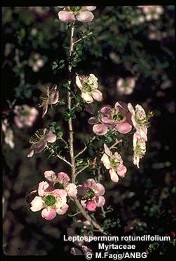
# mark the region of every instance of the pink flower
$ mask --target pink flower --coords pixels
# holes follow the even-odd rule
[[[89,76],[76,76],[76,84],[81,91],[81,96],[86,103],[91,103],[95,100],[96,100],[100,102],[104,99],[103,98],[102,94],[98,89],[98,81],[97,76],[96,78],[94,74],[90,74]]]
[[[111,106],[107,105],[102,107],[99,111],[98,118],[92,117],[88,120],[89,124],[93,124],[93,132],[98,135],[104,135],[109,131],[107,130],[116,131],[125,134],[131,131],[132,128],[131,115],[129,111],[126,103],[122,102],[117,102],[113,109]]]
[[[117,182],[119,181],[119,177],[117,176],[124,177],[127,170],[127,168],[123,165],[123,161],[119,153],[117,152],[116,151],[113,155],[112,153],[109,149],[105,143],[104,145],[105,153],[103,155],[101,159],[105,167],[105,168],[109,170],[109,172],[111,179],[113,182]]]
[[[30,148],[30,153],[29,151],[28,157],[32,157],[34,154],[35,153],[39,153],[43,151],[47,146],[47,143],[54,143],[56,140],[56,136],[52,131],[48,130],[45,128],[46,129],[41,129],[35,132],[35,134],[30,138],[29,143],[31,143],[32,144]]]
[[[104,186],[102,184],[98,183],[93,179],[92,178],[87,180],[86,180],[83,185],[79,185],[78,188],[78,194],[82,196],[81,205],[90,211],[92,211],[96,210],[97,207],[101,207],[105,204],[105,200],[104,196],[105,190]]]
[[[141,134],[137,131],[136,131],[133,136],[133,151],[134,153],[133,158],[133,162],[135,166],[136,164],[139,169],[139,163],[140,159],[142,159],[146,152],[146,141],[142,136],[141,138]]]
[[[73,22],[77,20],[81,22],[89,22],[93,20],[94,16],[92,12],[90,12],[96,9],[96,7],[94,6],[64,6],[59,8],[63,8],[63,11],[59,11],[58,16],[60,20],[66,23],[68,23]]]
[[[48,109],[48,105],[52,105],[57,103],[59,99],[59,91],[57,91],[57,85],[55,84],[50,84],[52,85],[48,85],[43,89],[43,93],[40,97],[40,100],[39,107],[43,107],[43,112],[42,116],[43,118],[45,114],[46,114]]]
[[[135,109],[133,107],[130,102],[129,104],[128,102],[128,108],[131,113],[131,118],[133,125],[136,130],[145,141],[147,141],[147,134],[148,120],[145,112],[141,105],[136,104]]]
[[[116,84],[117,85],[117,89],[118,93],[119,94],[123,95],[124,94],[128,95],[132,93],[135,86],[135,82],[136,82],[135,78],[131,77],[129,77],[125,79],[121,78],[119,78]]]
[[[45,177],[48,181],[53,182],[54,186],[54,187],[58,188],[63,189],[67,192],[68,196],[71,197],[75,198],[77,194],[77,189],[75,184],[73,183],[68,183],[70,182],[70,178],[69,177],[66,173],[62,172],[55,174],[55,172],[51,171],[45,171],[44,174]]]
[[[158,20],[160,18],[161,14],[163,14],[164,11],[162,6],[156,6],[152,5],[154,6],[137,6],[142,9],[146,17],[147,22],[148,21],[153,20]]]
[[[32,200],[30,209],[34,212],[36,212],[42,210],[41,215],[44,219],[49,220],[53,220],[51,219],[55,218],[56,214],[62,215],[65,214],[68,208],[68,205],[66,204],[67,200],[67,194],[65,190],[61,189],[57,189],[53,190],[49,189],[49,185],[48,183],[43,181],[39,183],[38,192],[38,196],[37,196]]]
[[[16,105],[14,109],[15,116],[14,117],[14,121],[18,128],[22,128],[28,126],[26,127],[31,127],[33,124],[38,114],[38,112],[35,107],[30,107],[27,105]]]

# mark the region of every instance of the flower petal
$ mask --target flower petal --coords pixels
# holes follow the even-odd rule
[[[86,7],[88,11],[92,11],[96,9],[96,6],[86,6]]]
[[[54,182],[56,179],[56,175],[54,171],[50,170],[51,171],[45,171],[44,173],[44,177],[49,181]]]
[[[111,167],[110,161],[108,155],[106,155],[105,152],[101,158],[101,162],[102,161],[106,169],[110,169]]]
[[[56,197],[59,197],[59,202],[66,203],[67,192],[63,189],[56,189],[52,192],[54,193]]]
[[[46,210],[46,208],[42,210],[41,215],[44,219],[49,220],[51,220],[56,217],[56,210],[51,208],[47,208]]]
[[[111,156],[112,154],[112,153],[106,144],[104,144],[104,150],[106,155]]]
[[[93,117],[91,117],[90,119],[89,117],[88,123],[92,125],[97,124],[99,122],[97,118]]]
[[[68,209],[69,206],[67,204],[63,204],[57,207],[57,204],[56,206],[56,210],[57,214],[62,215],[66,213]]]
[[[104,124],[95,124],[93,127],[93,132],[98,135],[105,135],[107,133],[108,129],[108,127]]]
[[[103,185],[99,183],[96,183],[96,187],[97,195],[100,195],[98,196],[103,195],[104,195],[105,191],[105,189]]]
[[[24,126],[21,121],[19,117],[21,116],[15,116],[14,119],[14,121],[18,128],[23,128]]]
[[[103,100],[103,96],[101,92],[98,90],[94,90],[92,93],[93,98],[98,101],[101,102]]]
[[[89,22],[93,20],[94,16],[92,12],[88,11],[81,11],[76,15],[76,19],[81,22]]]
[[[66,23],[73,22],[76,20],[74,14],[72,12],[68,11],[59,11],[58,16],[61,21]]]
[[[32,157],[34,154],[34,150],[32,149],[31,148],[27,156],[28,157]]]
[[[110,177],[113,182],[118,182],[119,180],[119,178],[115,170],[114,169],[110,169],[109,171]]]
[[[86,208],[90,211],[94,211],[95,210],[97,206],[96,203],[92,200],[90,201],[88,201],[87,205],[86,203]]]
[[[104,106],[100,109],[100,113],[105,114],[103,115],[109,116],[111,114],[112,110],[111,106],[107,105],[108,106]]]
[[[102,123],[107,124],[114,124],[114,120],[109,117],[106,116],[101,118]]]
[[[68,184],[70,180],[69,176],[64,172],[60,172],[57,174],[57,178],[60,183],[64,183]]]
[[[84,100],[88,103],[92,103],[93,102],[93,98],[92,97],[89,93],[85,92],[83,92],[82,91],[81,96],[83,99]]]
[[[44,181],[43,181],[39,183],[38,190],[38,195],[40,196],[44,196],[46,191],[46,190],[49,186],[48,182]]]
[[[31,201],[33,202],[29,203],[32,205],[30,209],[34,212],[40,211],[43,207],[44,203],[43,205],[43,201],[41,197],[37,196]]]
[[[80,78],[77,74],[76,79],[76,84],[81,91],[83,87],[81,81],[80,82]]]
[[[132,130],[132,126],[128,123],[126,122],[122,123],[121,123],[115,126],[116,130],[121,133],[125,134],[130,132]]]
[[[45,138],[48,142],[53,143],[56,141],[56,135],[51,131],[49,131],[48,134],[45,135]]]
[[[105,198],[102,196],[97,196],[99,197],[95,197],[97,198],[95,199],[97,207],[102,207],[105,203]]]
[[[71,183],[69,183],[65,189],[68,194],[69,197],[76,197],[77,193],[77,189],[75,184]]]
[[[123,165],[121,165],[117,168],[117,172],[120,177],[124,177],[126,172],[127,172],[127,168]]]

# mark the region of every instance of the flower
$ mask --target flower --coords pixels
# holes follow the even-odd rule
[[[89,124],[93,124],[93,132],[98,135],[104,135],[109,131],[107,130],[116,131],[125,134],[131,131],[132,128],[131,115],[129,111],[126,103],[122,102],[116,102],[114,108],[108,105],[104,106],[100,109],[98,114],[98,118],[94,117],[92,117],[88,120]]]
[[[54,143],[56,140],[56,136],[52,131],[48,130],[45,128],[46,129],[41,129],[35,132],[35,134],[30,138],[29,143],[31,143],[32,144],[30,148],[30,153],[29,151],[28,157],[32,157],[34,154],[35,153],[39,153],[43,151],[47,146],[47,143]]]
[[[113,155],[112,153],[106,144],[104,144],[104,149],[105,151],[102,157],[101,156],[101,161],[102,161],[105,167],[105,168],[109,170],[110,177],[113,182],[117,182],[119,181],[119,177],[117,176],[124,177],[127,170],[127,168],[123,165],[123,161],[119,153],[117,152],[116,151]]]
[[[130,102],[129,104],[128,102],[128,108],[131,113],[131,118],[133,125],[136,130],[146,142],[147,140],[147,134],[148,120],[145,112],[142,106],[138,104],[135,106],[135,110],[133,107]]]
[[[43,118],[45,114],[46,114],[48,109],[48,105],[56,104],[58,102],[59,98],[59,91],[57,91],[57,85],[55,84],[50,84],[48,85],[43,89],[43,93],[40,97],[39,107],[43,107],[43,111],[42,116]]]
[[[53,220],[51,219],[55,218],[56,214],[62,215],[65,214],[68,209],[68,205],[66,204],[67,200],[67,195],[66,191],[62,189],[58,189],[50,190],[49,185],[47,182],[43,181],[39,183],[38,190],[38,196],[37,196],[32,200],[30,209],[34,212],[36,212],[42,210],[41,215],[44,219],[49,220]]]
[[[33,107],[28,107],[30,106],[23,104],[25,105],[16,105],[13,111],[15,115],[14,117],[14,121],[18,128],[22,128],[28,126],[26,127],[31,127],[33,124],[38,114],[38,111]]]
[[[96,9],[96,6],[62,6],[59,8],[63,8],[63,10],[61,11],[59,11],[58,16],[60,20],[66,23],[68,23],[73,22],[77,20],[81,22],[89,22],[93,20],[94,16],[92,12],[90,12]]]
[[[153,20],[157,20],[159,19],[161,15],[164,11],[162,6],[156,6],[152,5],[154,6],[137,6],[142,9],[145,15],[146,20],[148,21]]]
[[[37,72],[44,66],[46,58],[41,56],[39,53],[31,53],[31,54],[28,61],[28,65],[33,68],[31,69],[35,72]]]
[[[117,89],[118,93],[119,94],[123,95],[124,94],[128,95],[132,93],[135,86],[135,80],[136,82],[135,78],[131,77],[129,77],[125,79],[121,78],[119,78],[116,84],[117,85]]]
[[[137,165],[138,169],[139,167],[139,163],[140,159],[142,159],[146,152],[146,141],[145,139],[141,137],[140,133],[137,131],[136,131],[133,136],[133,152],[134,150],[133,161],[134,165]]]
[[[11,149],[13,149],[15,145],[14,142],[14,135],[13,130],[9,127],[9,123],[8,123],[7,119],[4,119],[2,122],[2,131],[4,132],[5,138],[4,140],[6,144],[10,146]]]
[[[98,183],[93,179],[92,178],[87,180],[86,180],[83,185],[79,185],[78,188],[78,194],[82,196],[82,198],[81,202],[82,206],[90,211],[95,211],[97,207],[101,207],[105,204],[105,200],[104,196],[105,190],[104,186],[102,184]]]
[[[86,103],[91,103],[94,101],[92,100],[102,101],[103,99],[102,93],[98,90],[98,81],[97,77],[93,74],[88,75],[90,76],[81,76],[77,75],[76,78],[76,84],[81,91],[81,96]]]
[[[55,188],[63,189],[67,192],[68,196],[75,198],[77,194],[77,189],[75,184],[73,183],[69,183],[70,179],[68,175],[67,174],[63,172],[58,172],[60,173],[55,174],[55,172],[51,171],[45,171],[44,174],[45,177],[48,181],[53,182]]]

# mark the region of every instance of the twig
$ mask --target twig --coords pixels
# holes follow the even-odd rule
[[[57,157],[66,163],[70,166],[72,167],[71,163],[68,161],[62,156],[56,153],[53,148],[52,148],[47,145],[47,147],[46,147],[52,154],[53,155]]]
[[[75,183],[75,162],[74,151],[74,147],[73,140],[74,142],[73,133],[73,129],[72,118],[69,118],[68,122],[69,132],[69,147],[71,162],[71,170],[72,182]],[[70,41],[69,58],[71,58],[73,50],[74,44],[74,23],[72,27],[71,26]],[[71,109],[71,93],[69,90],[67,93],[67,107],[70,112]],[[71,62],[68,67],[69,73],[69,88],[71,84],[71,79],[70,81],[72,68]]]
[[[116,142],[108,149],[111,149],[115,147],[118,143],[122,142],[122,138],[121,140],[116,140]]]
[[[75,44],[81,41],[92,34],[94,33],[90,32],[89,33],[76,41],[73,43]]]
[[[66,146],[68,149],[68,143],[62,138],[59,139],[63,141],[63,142]]]
[[[93,137],[83,149],[75,156],[75,159],[81,155],[87,148],[87,146],[97,137]]]
[[[71,162],[71,171],[72,183],[76,184],[75,183],[76,175],[75,171],[76,171],[75,161],[74,150],[74,146],[73,142],[74,140],[73,133],[74,135],[73,129],[72,118],[69,118],[68,122],[69,132],[69,147]],[[75,202],[77,207],[85,218],[90,221],[93,226],[101,232],[101,233],[106,234],[106,232],[102,229],[100,225],[95,222],[87,213],[78,200],[79,199],[75,199]],[[71,58],[73,50],[74,44],[74,23],[71,28],[70,41],[69,58]],[[71,91],[68,91],[67,96],[67,107],[69,111],[71,108]],[[71,78],[72,66],[70,63],[68,67],[69,73],[69,88],[71,85]],[[79,172],[83,171],[83,167]]]
[[[75,173],[76,176],[86,169],[87,167],[88,169],[89,165],[87,165],[85,166]]]
[[[82,215],[89,221],[90,221],[91,224],[100,232],[105,235],[109,234],[108,233],[104,231],[100,225],[90,217],[80,203],[76,198],[75,201],[75,202]]]
[[[58,154],[56,154],[57,157],[66,163],[70,166],[72,166],[70,162],[68,161],[63,157]]]

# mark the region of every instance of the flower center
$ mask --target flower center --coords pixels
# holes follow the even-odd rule
[[[87,83],[83,83],[83,87],[84,91],[89,92],[93,91],[92,90],[91,86]]]
[[[86,191],[83,197],[83,199],[88,200],[92,199],[93,198],[95,194],[93,190],[89,188],[87,189],[86,190]]]
[[[121,112],[117,112],[119,113],[114,113],[112,117],[113,119],[114,120],[119,122],[123,120],[124,118],[124,117]]]
[[[137,113],[135,118],[137,123],[141,126],[143,125],[147,125],[147,123],[146,116],[139,112],[140,113]]]
[[[20,109],[20,114],[24,116],[29,116],[30,114],[31,113],[27,110],[26,109],[26,108],[22,106]]]
[[[60,189],[64,189],[64,183],[57,182],[56,184],[55,182],[55,188]]]
[[[118,158],[112,157],[110,159],[110,163],[112,168],[115,168],[120,165],[120,160],[116,159]]]
[[[47,195],[44,199],[44,201],[47,206],[51,206],[55,204],[56,200],[54,196],[52,195]]]
[[[123,85],[124,89],[127,89],[129,86],[128,81],[125,80]]]
[[[81,10],[81,6],[71,6],[69,7],[70,11],[75,12],[77,12]]]
[[[145,143],[144,142],[142,143],[137,143],[136,147],[135,148],[135,154],[140,158],[141,158],[145,155],[146,149]]]
[[[39,129],[39,130],[35,132],[33,136],[29,139],[29,143],[30,143],[34,144],[39,142],[44,139],[46,133],[46,129]]]

